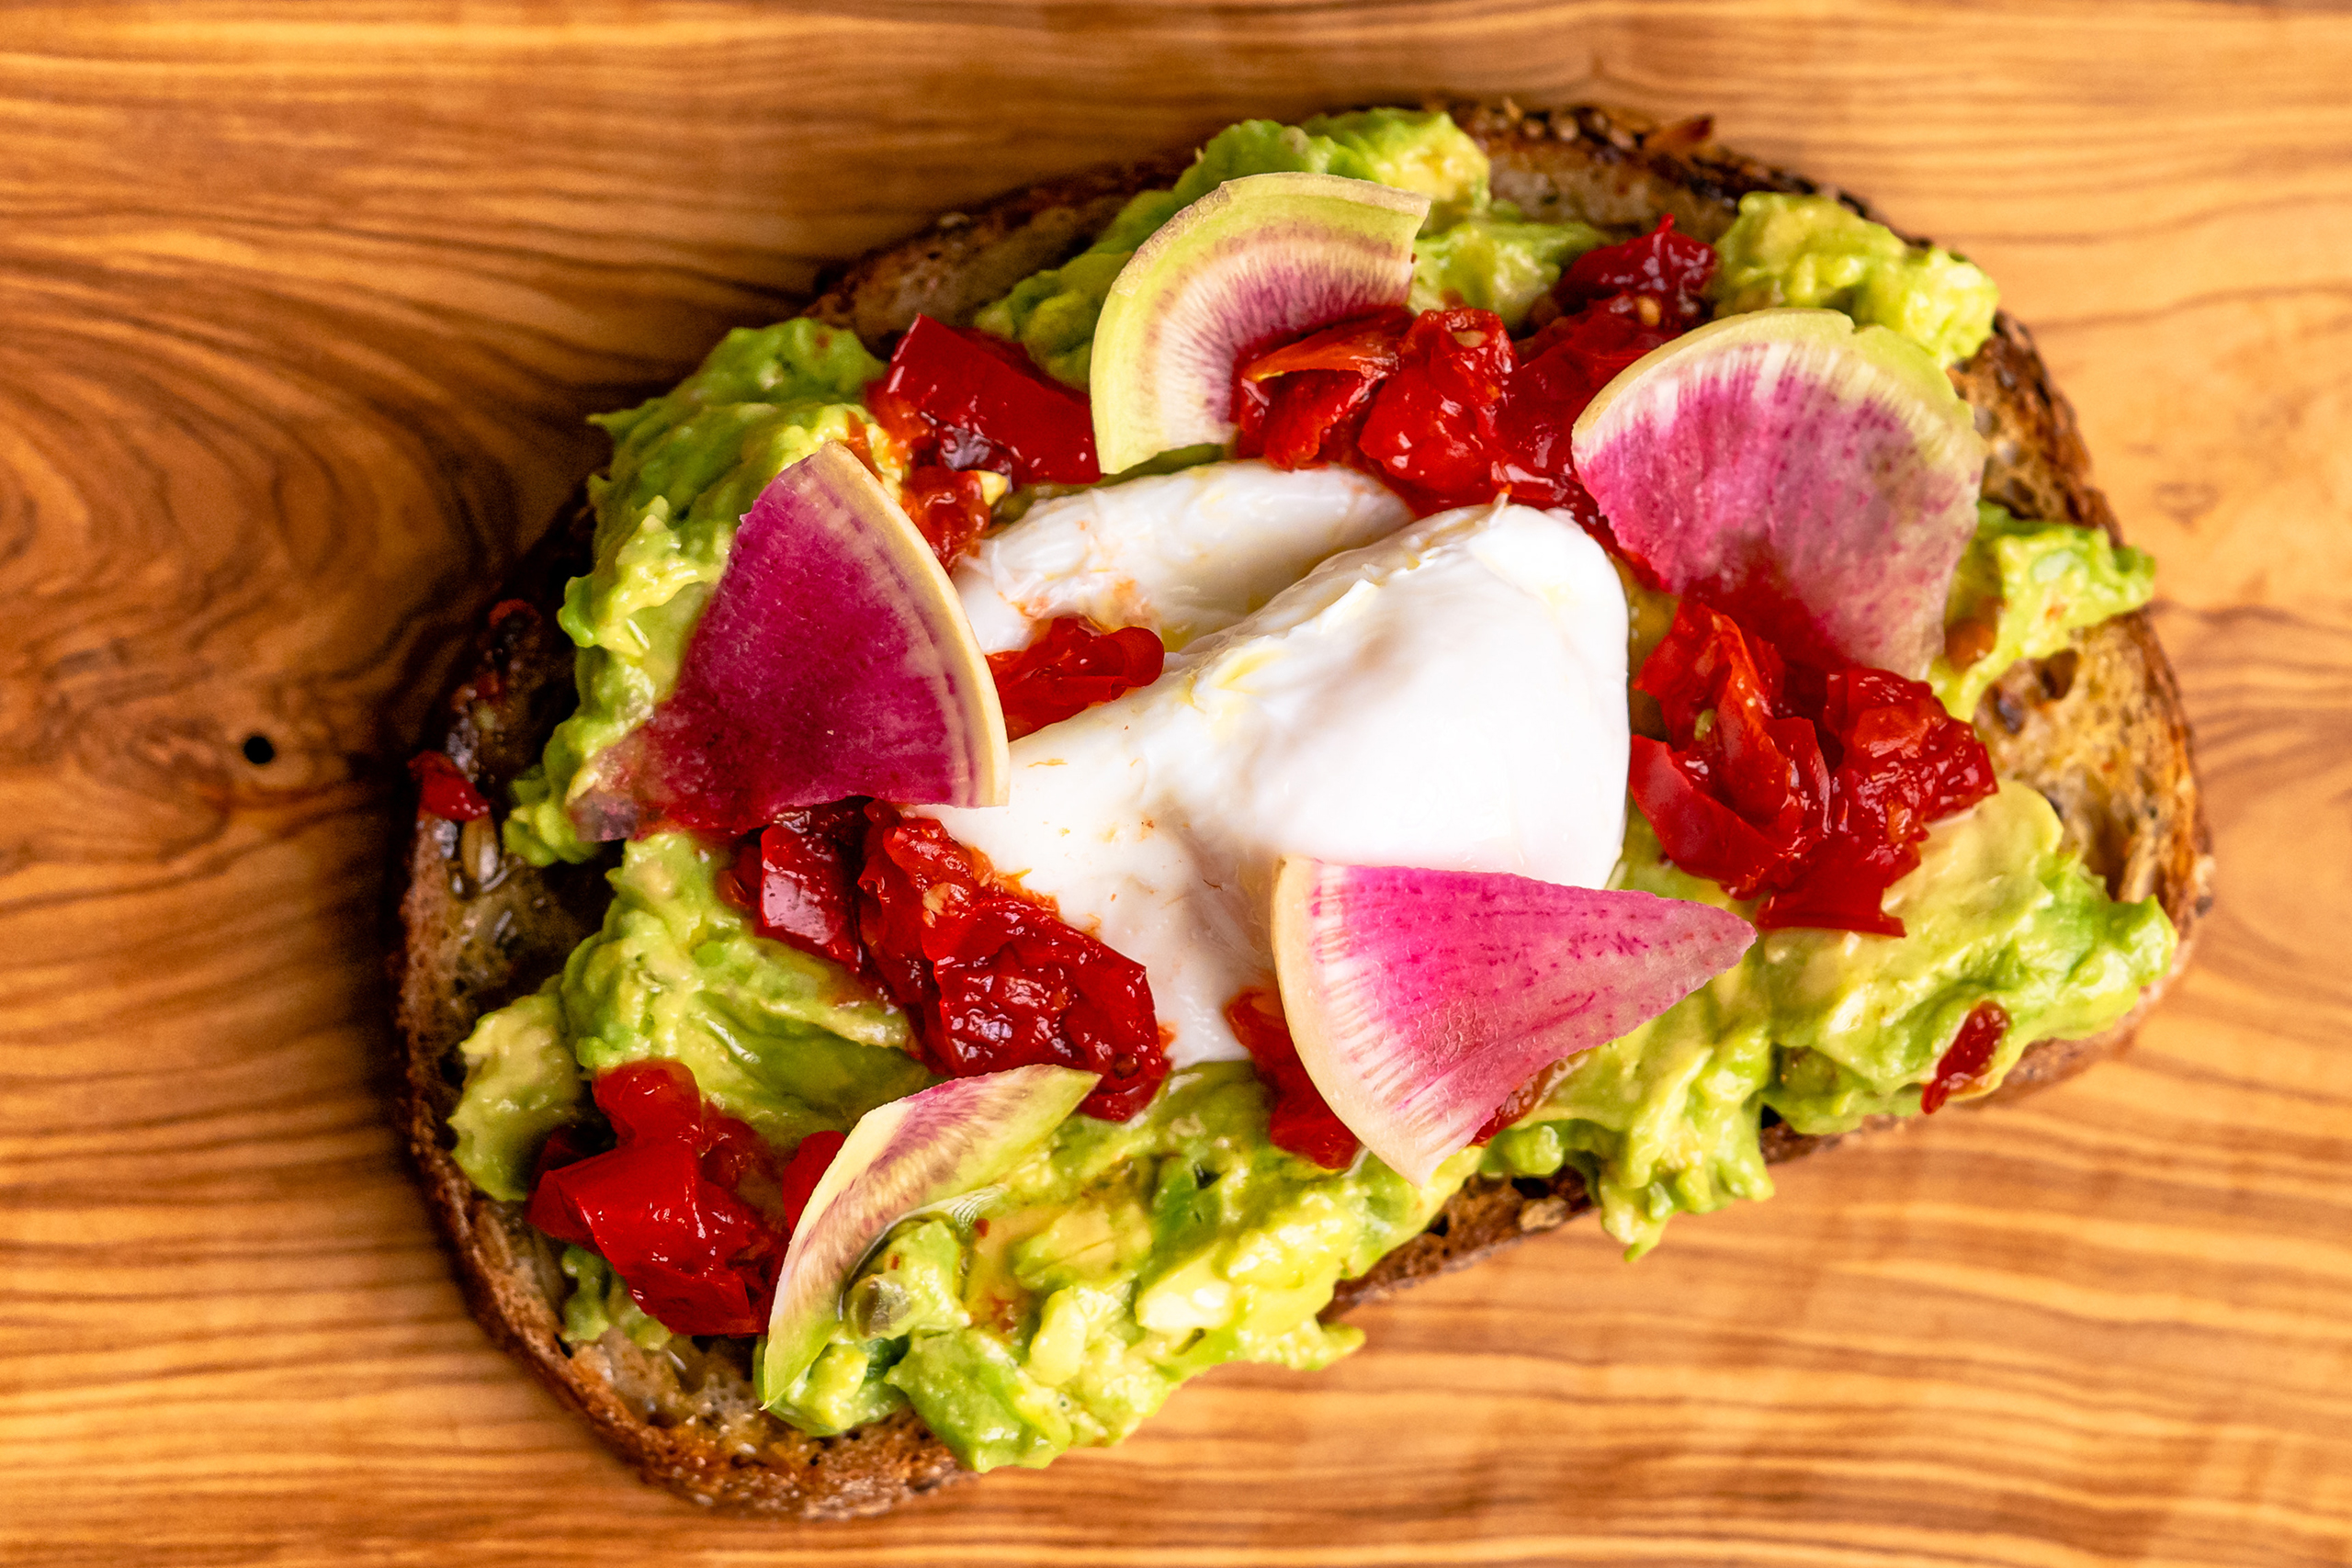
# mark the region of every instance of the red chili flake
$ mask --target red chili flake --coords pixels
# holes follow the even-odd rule
[[[1924,1113],[1936,1113],[1955,1093],[1984,1088],[1992,1061],[2011,1022],[2004,1009],[1990,1001],[1980,1004],[1967,1015],[1954,1040],[1939,1060],[1933,1079],[1922,1089],[1921,1107]]]
[[[1091,484],[1102,479],[1094,446],[1091,406],[1084,395],[1043,375],[1019,345],[975,330],[956,328],[920,315],[900,339],[884,376],[867,389],[868,410],[920,458],[933,451],[951,469],[987,468],[1008,475],[1016,483]]]
[[[807,1134],[780,1170],[780,1204],[789,1224],[797,1228],[817,1184],[845,1141],[845,1134],[827,1129]]]
[[[490,816],[492,807],[469,778],[447,754],[435,750],[418,753],[407,765],[419,791],[419,814],[454,822],[468,822]]]
[[[1156,681],[1162,671],[1166,649],[1158,636],[1147,628],[1130,627],[1110,632],[1098,630],[1081,617],[1055,619],[1023,649],[988,655],[1010,738],[1015,739]]]
[[[1143,967],[1060,919],[1047,905],[994,885],[985,863],[930,818],[905,818],[878,801],[866,807],[869,823],[859,908],[860,934],[885,987],[915,1021],[922,1058],[934,1070],[953,1077],[1046,1062],[1099,1073],[1102,1081],[1079,1109],[1102,1120],[1123,1121],[1148,1103],[1168,1071]]]
[[[751,915],[755,931],[855,970],[863,961],[856,932],[855,876],[862,862],[865,820],[860,802],[842,802],[789,812],[742,840],[733,865],[718,879],[721,897]]]
[[[1248,1052],[1269,1099],[1269,1140],[1276,1146],[1329,1170],[1344,1169],[1353,1161],[1360,1141],[1332,1112],[1300,1062],[1277,996],[1267,988],[1255,987],[1241,990],[1225,1009],[1227,1021]]]
[[[779,1175],[773,1154],[748,1125],[704,1106],[691,1071],[674,1061],[656,1059],[615,1067],[597,1077],[594,1099],[612,1124],[617,1144],[613,1149],[548,1168],[539,1178],[526,1215],[532,1224],[559,1241],[593,1247],[606,1259],[642,1309],[674,1332],[696,1335],[753,1335],[764,1329],[787,1236],[776,1194]]]
[[[1988,755],[1970,727],[1950,717],[1925,684],[1858,665],[1826,671],[1788,661],[1777,648],[1720,611],[1686,597],[1668,635],[1645,662],[1634,685],[1658,699],[1669,741],[1633,738],[1628,787],[1675,865],[1720,883],[1736,898],[1766,897],[1755,921],[1762,929],[1815,926],[1899,937],[1905,928],[1882,909],[1884,890],[1915,866],[1929,825],[1988,797],[1996,786]]]

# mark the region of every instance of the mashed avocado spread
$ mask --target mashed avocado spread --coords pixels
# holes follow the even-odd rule
[[[1765,933],[1737,966],[1631,1034],[1582,1056],[1534,1113],[1417,1190],[1371,1158],[1329,1172],[1270,1145],[1264,1096],[1244,1063],[1180,1069],[1147,1110],[1122,1125],[1075,1116],[1005,1179],[898,1228],[849,1287],[834,1338],[792,1388],[767,1391],[779,1415],[811,1432],[840,1432],[910,1404],[968,1466],[1041,1465],[1069,1447],[1115,1442],[1193,1374],[1232,1359],[1317,1368],[1353,1347],[1358,1331],[1319,1321],[1336,1286],[1419,1231],[1463,1180],[1578,1170],[1629,1255],[1653,1247],[1671,1216],[1770,1193],[1758,1137],[1766,1110],[1804,1133],[1839,1132],[1875,1113],[1909,1114],[1970,1009],[1993,1000],[2011,1016],[1995,1078],[2034,1040],[2091,1033],[2121,1015],[2169,964],[2174,934],[2155,902],[2116,905],[2062,843],[2058,818],[2037,793],[2015,784],[1937,829],[1886,905],[1909,929],[1900,940],[1809,930]],[[520,1201],[545,1134],[590,1112],[585,1082],[613,1065],[656,1055],[686,1063],[704,1095],[787,1153],[805,1136],[924,1087],[901,1013],[842,969],[757,935],[716,890],[725,852],[678,832],[623,845],[604,925],[541,990],[482,1019],[464,1046],[469,1078],[453,1121],[458,1163],[486,1193]],[[772,476],[829,437],[862,442],[888,474],[895,457],[858,400],[881,367],[852,335],[803,320],[731,334],[677,390],[603,422],[616,444],[609,478],[598,483],[594,568],[571,584],[560,623],[579,646],[581,704],[517,787],[505,840],[534,864],[588,858],[563,809],[582,773],[669,689],[694,619],[724,567],[736,520]],[[1277,169],[1316,169],[1428,191],[1438,202],[1419,248],[1414,305],[1469,302],[1520,320],[1571,258],[1611,237],[1580,224],[1532,224],[1488,195],[1486,159],[1444,115],[1375,110],[1286,127],[1250,121],[1217,136],[1175,189],[1136,197],[1088,252],[1019,285],[978,318],[1065,380],[1083,383],[1095,311],[1126,254],[1218,179]],[[1724,312],[1777,303],[1826,304],[1902,329],[1949,359],[1972,352],[1990,324],[1992,285],[1965,262],[1914,248],[1819,197],[1749,197],[1724,244]],[[1937,674],[1938,693],[1961,714],[2009,661],[2052,652],[2074,630],[2145,601],[2150,563],[2086,529],[2016,519],[1990,506],[1952,590],[1951,620],[1987,626],[1988,651]],[[566,1337],[667,1343],[601,1257],[567,1249]],[[1636,813],[1612,885],[1728,906],[1722,889],[1668,866]],[[1664,620],[1637,600],[1635,662]]]

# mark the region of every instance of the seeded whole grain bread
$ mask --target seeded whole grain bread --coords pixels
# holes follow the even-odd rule
[[[748,1340],[688,1340],[648,1353],[616,1332],[573,1348],[560,1337],[560,1307],[569,1287],[552,1247],[509,1204],[477,1192],[452,1161],[447,1121],[463,1080],[458,1046],[481,1014],[537,987],[602,920],[608,862],[540,872],[502,854],[492,821],[458,825],[420,818],[407,850],[392,971],[405,1060],[398,1112],[414,1164],[478,1318],[646,1477],[699,1503],[814,1518],[871,1515],[966,1473],[910,1412],[831,1439],[808,1437],[765,1415],[752,1395]],[[2172,672],[2143,613],[2092,628],[2054,658],[2018,663],[1986,695],[1976,717],[2001,772],[2036,785],[2056,806],[2071,839],[2120,899],[2158,896],[2180,932],[2183,963],[2210,899],[2211,858],[2184,716]],[[1452,105],[1456,118],[1492,154],[1494,191],[1540,219],[1578,218],[1626,234],[1670,212],[1683,230],[1712,241],[1728,225],[1743,193],[1822,187],[1715,146],[1705,118],[1667,125],[1589,106],[1536,114],[1507,105]],[[808,310],[854,331],[878,354],[919,310],[956,322],[1019,278],[1072,254],[1134,192],[1172,183],[1189,152],[1040,185],[866,256]],[[577,500],[522,567],[480,636],[477,660],[433,738],[497,802],[573,704],[572,648],[552,620],[567,578],[585,570],[593,518]],[[2024,328],[2003,314],[1990,341],[1956,375],[1990,448],[1986,492],[2016,513],[2117,530],[2074,423]],[[1464,1264],[1590,1207],[1576,1174],[1544,1179],[1473,1179],[1421,1235],[1338,1291],[1333,1314]],[[2160,985],[2128,1019],[2097,1038],[2033,1046],[1992,1100],[2060,1080],[2123,1048]],[[1835,1144],[1770,1125],[1764,1148],[1776,1163]]]

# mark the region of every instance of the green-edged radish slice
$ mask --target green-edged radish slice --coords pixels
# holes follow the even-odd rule
[[[1134,253],[1113,284],[1097,322],[1091,353],[1090,382],[1095,441],[1102,469],[1112,474],[1176,448],[1224,443],[1234,435],[1233,385],[1237,362],[1244,353],[1338,321],[1407,302],[1412,280],[1414,239],[1430,208],[1429,197],[1365,181],[1314,173],[1275,173],[1230,179],[1182,210]]]
[[[788,1244],[758,1370],[761,1398],[773,1408],[817,1359],[839,1323],[842,1293],[872,1249],[898,1222],[917,1210],[994,1181],[1038,1145],[1096,1086],[1098,1075],[1041,1064],[947,1081],[867,1112],[855,1125],[813,1190]]]

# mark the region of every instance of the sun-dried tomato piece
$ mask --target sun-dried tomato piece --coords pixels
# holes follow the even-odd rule
[[[675,1061],[653,1059],[608,1069],[595,1080],[595,1100],[612,1124],[617,1145],[608,1151],[550,1167],[538,1178],[526,1217],[556,1240],[593,1247],[611,1265],[640,1308],[676,1333],[750,1336],[764,1329],[787,1236],[775,1195],[778,1173],[773,1153],[747,1124],[704,1106],[691,1071]]]
[[[1673,864],[1720,883],[1736,898],[1765,897],[1755,919],[1759,928],[1817,927],[1900,936],[1904,926],[1883,910],[1883,892],[1918,863],[1918,845],[1933,822],[1975,804],[1997,788],[1987,752],[1968,726],[1950,717],[1925,684],[1858,665],[1827,671],[1789,660],[1772,644],[1720,611],[1686,597],[1666,638],[1645,663],[1634,684],[1659,701],[1669,740],[1633,738],[1628,786]]]
[[[984,863],[930,818],[900,818],[890,807],[869,805],[865,864],[860,879],[860,935],[886,987],[914,1021],[922,1059],[938,1073],[960,1077],[1039,1063],[1097,1072],[1102,1080],[1079,1109],[1102,1120],[1125,1120],[1148,1103],[1169,1071],[1143,966],[1061,920],[1046,904],[997,886]]]
[[[1330,1110],[1299,1059],[1277,996],[1267,988],[1254,987],[1241,990],[1225,1009],[1225,1015],[1238,1040],[1248,1051],[1269,1100],[1269,1140],[1276,1146],[1328,1169],[1344,1169],[1354,1160],[1360,1141]]]
[[[1359,436],[1358,448],[1380,474],[1425,512],[1489,500],[1505,487],[1496,469],[1501,448],[1497,420],[1506,384],[1516,367],[1513,347],[1500,318],[1489,310],[1460,308],[1425,312],[1413,322],[1400,348],[1398,367],[1382,384]]]
[[[413,756],[407,766],[417,786],[419,813],[452,822],[469,822],[491,816],[492,807],[466,773],[444,752],[430,750]]]
[[[1381,380],[1398,367],[1400,344],[1414,318],[1400,307],[1344,321],[1242,361],[1237,370],[1235,390],[1239,457],[1262,457],[1274,468],[1289,469],[1347,460]]]
[[[751,916],[756,932],[854,969],[862,965],[855,911],[855,879],[862,862],[865,821],[862,802],[849,801],[791,811],[741,840],[734,864],[718,878],[721,897]]]
[[[1652,231],[1636,238],[1588,252],[1568,265],[1551,293],[1564,314],[1599,307],[1634,318],[1645,326],[1667,326],[1671,335],[1699,323],[1707,314],[1706,292],[1719,260],[1712,246],[1676,231],[1671,215],[1662,217]]]
[[[2008,1014],[1998,1004],[1987,1001],[1980,1004],[1968,1014],[1954,1039],[1939,1062],[1933,1079],[1922,1089],[1921,1107],[1924,1113],[1935,1113],[1956,1093],[1982,1089],[1985,1085],[1991,1063],[2010,1024]]]
[[[1159,637],[1146,627],[1129,627],[1104,633],[1080,617],[1060,617],[1047,624],[1046,629],[1021,649],[988,655],[1010,738],[1015,739],[1158,680],[1164,667],[1165,648]]]

